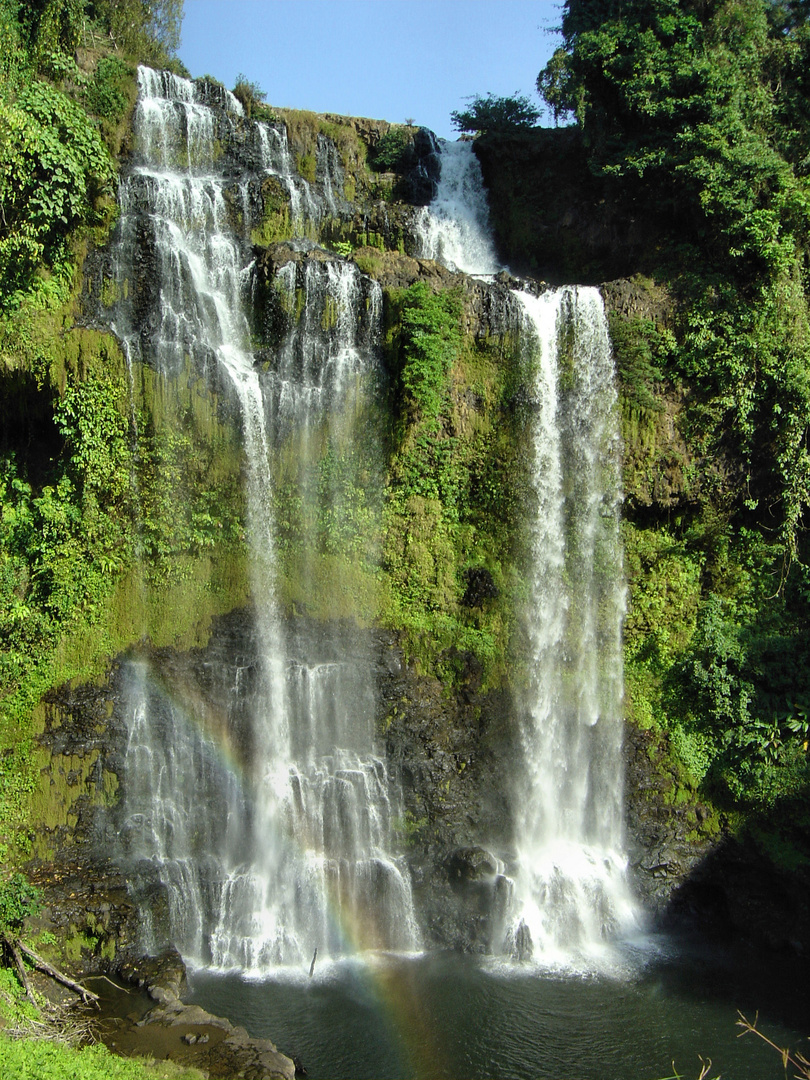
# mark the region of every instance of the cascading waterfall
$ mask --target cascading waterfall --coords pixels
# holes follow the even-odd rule
[[[517,855],[505,946],[514,956],[550,963],[594,959],[607,940],[627,934],[636,924],[636,911],[626,880],[626,858],[623,851],[622,672],[621,634],[625,600],[619,521],[621,499],[620,456],[613,360],[602,301],[597,289],[569,286],[536,295],[518,292],[525,338],[534,353],[535,366],[532,486],[530,596],[525,622],[530,647],[528,688],[523,706],[523,778],[517,780],[514,804]],[[441,176],[437,195],[421,217],[422,254],[469,273],[488,275],[498,271],[480,170],[470,142],[441,145]]]
[[[497,258],[489,224],[489,210],[479,163],[469,141],[450,142],[439,140],[441,176],[436,194],[429,206],[423,208],[417,220],[421,257],[440,261],[450,269],[478,276],[494,275],[503,269]]]
[[[284,129],[244,120],[239,103],[224,90],[141,68],[135,124],[135,164],[122,184],[118,274],[121,297],[113,323],[131,361],[148,361],[161,375],[179,375],[187,364],[228,389],[241,414],[254,610],[253,647],[222,656],[212,677],[219,691],[182,700],[143,661],[131,663],[127,673],[129,739],[125,764],[123,854],[136,897],[148,891],[155,874],[167,889],[170,938],[191,962],[263,972],[277,965],[308,963],[314,949],[335,957],[351,946],[413,950],[418,944],[408,879],[393,851],[398,792],[374,746],[374,688],[371,657],[346,654],[344,635],[326,633],[314,644],[286,631],[277,607],[278,571],[272,462],[285,452],[298,463],[292,482],[307,521],[317,517],[317,500],[331,496],[311,481],[320,452],[350,438],[359,403],[374,385],[381,314],[380,288],[348,264],[323,258],[288,264],[277,272],[277,287],[294,309],[298,292],[304,296],[303,310],[265,373],[254,362],[245,299],[250,290],[252,251],[247,241],[254,195],[264,175],[274,174],[288,191],[293,219],[304,225],[336,205],[330,183],[324,200],[293,174]],[[224,148],[232,148],[248,164],[236,181],[216,163]],[[319,148],[319,169],[332,176],[328,147]],[[152,252],[151,273],[143,274],[144,252]]]
[[[601,297],[596,289],[569,286],[537,296],[517,294],[537,337],[538,351],[533,439],[530,602],[526,620],[530,649],[530,676],[523,711],[524,778],[516,802],[517,866],[511,946],[519,956],[534,954],[546,962],[599,953],[608,939],[624,935],[635,925],[635,909],[626,883],[623,847],[622,672],[621,631],[625,599],[619,520],[621,497],[617,402],[611,349]]]

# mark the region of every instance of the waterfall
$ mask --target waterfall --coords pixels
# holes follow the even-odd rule
[[[537,296],[517,293],[535,336],[539,353],[534,393],[530,592],[530,602],[525,621],[529,643],[530,679],[521,715],[525,769],[515,804],[517,861],[511,946],[521,956],[533,952],[547,963],[600,952],[606,940],[627,934],[635,924],[635,911],[626,880],[626,857],[623,852],[622,663],[621,634],[625,597],[619,522],[621,495],[617,402],[611,349],[601,297],[596,289],[569,286]]]
[[[532,502],[528,516],[531,558],[524,623],[529,646],[529,673],[521,707],[523,767],[515,781],[514,815],[516,856],[505,949],[523,960],[533,955],[541,963],[570,963],[599,955],[607,941],[626,935],[636,926],[636,910],[627,883],[623,836],[623,687],[621,639],[625,594],[619,525],[621,498],[617,397],[612,354],[603,304],[597,289],[568,286],[539,295],[517,292],[526,346],[533,354]],[[442,143],[440,188],[420,220],[422,254],[455,268],[482,275],[498,272],[480,171],[470,142]]]
[[[264,973],[278,965],[307,965],[316,947],[321,957],[339,956],[354,948],[411,949],[418,947],[409,880],[395,843],[397,819],[402,817],[397,787],[375,745],[373,657],[344,626],[308,635],[280,616],[277,472],[286,468],[290,504],[303,507],[301,575],[312,589],[318,556],[314,524],[337,506],[338,494],[323,479],[323,454],[337,456],[354,437],[378,375],[381,304],[380,288],[349,264],[326,257],[288,264],[277,271],[276,286],[291,308],[303,296],[303,306],[264,371],[253,354],[247,310],[253,259],[249,238],[256,192],[267,174],[277,177],[289,194],[292,221],[302,229],[336,209],[334,155],[319,142],[318,167],[330,181],[321,196],[293,173],[284,129],[247,120],[228,91],[140,68],[133,164],[121,185],[117,272],[120,297],[112,322],[130,361],[150,363],[163,377],[178,377],[188,367],[228,390],[241,420],[253,608],[252,628],[234,644],[175,685],[145,659],[129,663],[124,679],[128,736],[123,779],[121,854],[135,896],[142,901],[145,948],[154,947],[161,936],[152,917],[154,877],[166,888],[168,936],[192,963]]]
[[[494,275],[504,268],[497,259],[489,223],[489,211],[479,163],[473,151],[472,143],[467,141],[450,142],[440,139],[441,177],[436,194],[430,205],[422,209],[417,220],[420,257],[438,260],[451,269],[478,276]]]

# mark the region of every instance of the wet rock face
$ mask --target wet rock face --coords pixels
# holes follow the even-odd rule
[[[377,732],[393,778],[401,784],[405,814],[399,832],[414,887],[417,914],[426,944],[478,951],[499,947],[499,919],[508,898],[501,872],[510,855],[511,825],[508,796],[513,730],[509,695],[481,693],[481,669],[472,655],[457,650],[448,660],[458,673],[456,692],[448,696],[437,679],[417,675],[407,665],[393,632],[361,629],[352,622],[340,627],[298,617],[289,621],[285,631],[293,653],[328,661],[338,639],[342,653],[372,666],[377,684]],[[64,688],[51,699],[42,745],[49,752],[55,799],[67,798],[59,823],[41,826],[29,872],[46,896],[42,928],[57,929],[69,945],[68,962],[82,971],[116,971],[143,952],[142,913],[148,911],[152,939],[168,944],[168,904],[165,888],[139,864],[137,895],[127,879],[127,828],[123,763],[127,740],[124,694],[126,664],[118,663],[101,686]],[[171,649],[147,650],[150,666],[170,695],[184,701],[205,700],[210,711],[225,713],[238,667],[245,721],[232,715],[234,749],[248,761],[251,755],[247,714],[259,677],[257,646],[246,611],[237,611],[215,621],[208,647],[181,654]]]
[[[99,685],[60,688],[47,696],[44,705],[44,729],[38,739],[41,768],[38,822],[32,838],[33,855],[26,868],[31,881],[42,890],[44,907],[38,921],[40,929],[56,932],[64,953],[64,963],[85,971],[111,971],[117,958],[137,949],[138,913],[119,866],[111,858],[108,810],[116,800],[126,741],[125,730],[117,718],[117,667],[113,665],[107,679]]]
[[[675,778],[662,767],[655,737],[649,732],[627,724],[625,734],[627,848],[634,886],[646,909],[659,920],[663,919],[673,894],[689,877],[712,849],[713,842],[706,839],[699,841],[694,839],[695,821],[694,814],[706,813],[705,808],[672,804],[671,797],[675,789]]]
[[[500,948],[501,917],[508,897],[501,864],[509,862],[512,830],[509,796],[510,763],[516,752],[511,700],[506,693],[480,693],[480,669],[458,656],[459,684],[454,694],[447,696],[437,678],[416,675],[404,662],[392,634],[383,653],[389,666],[379,676],[381,724],[385,732],[387,757],[401,779],[406,813],[405,836],[414,889],[415,906],[426,945],[480,952]]]
[[[590,171],[580,133],[573,128],[539,129],[524,133],[484,136],[474,141],[488,193],[493,227],[501,258],[516,272],[562,284],[575,281],[582,284],[594,284],[644,271],[654,263],[657,247],[672,222],[640,212],[632,200],[620,201],[620,193],[608,178],[596,176]]]
[[[691,932],[730,942],[736,939],[785,955],[806,956],[810,953],[810,872],[806,863],[800,867],[780,868],[748,839],[724,838],[695,865],[689,875],[673,889],[663,915],[663,924],[668,929]]]
[[[341,650],[372,664],[377,686],[377,730],[392,776],[401,784],[404,810],[399,836],[412,879],[416,910],[425,946],[480,952],[501,950],[512,850],[510,787],[520,761],[513,701],[506,692],[482,693],[476,658],[459,651],[446,659],[458,676],[450,695],[436,678],[418,675],[407,665],[394,632],[362,629],[351,623],[340,629]],[[168,908],[165,890],[157,880],[145,880],[135,897],[113,852],[126,853],[126,831],[119,799],[126,743],[120,666],[114,664],[102,685],[62,689],[49,697],[41,744],[51,805],[34,839],[34,855],[27,868],[33,882],[42,888],[45,906],[38,928],[56,931],[64,949],[63,964],[86,972],[123,970],[142,953],[140,911],[149,910],[154,934],[167,940]],[[809,883],[799,875],[781,872],[761,854],[739,842],[694,838],[702,810],[699,804],[680,805],[672,799],[675,778],[667,774],[650,733],[628,725],[625,743],[627,846],[636,891],[659,925],[745,937],[789,952],[808,948],[810,942]],[[151,650],[149,660],[172,693],[204,696],[214,710],[221,708],[239,666],[247,710],[258,678],[257,648],[244,610],[216,621],[208,648],[183,652]],[[336,638],[333,626],[302,618],[291,620],[286,631],[297,653],[328,659]],[[163,957],[154,977],[176,983],[178,968]]]
[[[734,837],[721,830],[712,837],[700,836],[700,827],[710,811],[698,801],[679,803],[673,800],[676,783],[656,742],[662,737],[628,724],[625,739],[627,845],[632,877],[637,894],[659,928],[730,942],[735,940],[787,954],[800,955],[810,954],[810,871],[807,864],[783,869],[748,836]]]
[[[420,128],[416,133],[413,142],[408,150],[402,177],[397,187],[397,194],[400,199],[415,206],[427,206],[435,196],[441,171],[440,153],[435,135],[426,128]]]
[[[486,568],[472,568],[465,572],[466,589],[461,602],[465,607],[480,607],[485,599],[498,597],[499,593],[491,574]]]

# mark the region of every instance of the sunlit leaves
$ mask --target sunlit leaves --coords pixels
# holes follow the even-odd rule
[[[93,220],[98,197],[112,192],[114,166],[98,132],[85,112],[65,95],[43,82],[35,81],[22,92],[13,104],[0,103],[0,203],[3,209],[3,226],[0,232],[0,286],[5,304],[15,289],[25,289],[41,261],[52,264],[60,258],[69,230]]]
[[[498,96],[488,93],[485,97],[477,96],[469,98],[470,104],[468,109],[451,111],[451,120],[454,127],[461,132],[490,133],[504,133],[525,130],[535,126],[540,116],[539,110],[532,105],[528,98],[520,95]]]

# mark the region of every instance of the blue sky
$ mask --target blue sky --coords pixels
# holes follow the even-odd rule
[[[378,118],[400,123],[410,117],[443,137],[457,138],[450,122],[450,111],[465,108],[465,97],[477,94],[525,94],[539,107],[535,84],[536,76],[558,43],[558,36],[548,31],[560,24],[561,4],[558,0],[185,0],[180,57],[195,78],[208,73],[232,88],[239,72],[260,85],[271,105]]]

